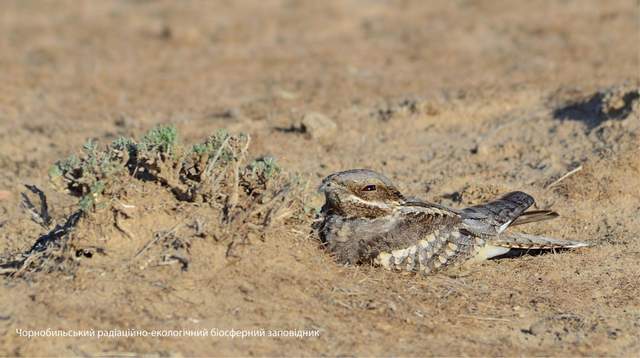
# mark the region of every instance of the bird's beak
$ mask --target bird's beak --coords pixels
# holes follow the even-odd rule
[[[330,186],[330,182],[328,181],[323,181],[321,185],[317,188],[318,193],[325,193],[329,186]]]
[[[333,184],[332,176],[330,176],[325,178],[324,178],[321,184],[318,188],[318,192],[321,193],[326,193]]]

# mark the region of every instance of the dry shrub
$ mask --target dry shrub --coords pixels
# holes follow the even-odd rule
[[[49,172],[53,186],[79,199],[77,211],[52,230],[41,222],[50,222],[45,195],[38,190],[40,205],[33,204],[25,195],[24,204],[34,220],[50,231],[38,238],[29,251],[13,255],[0,266],[1,273],[19,276],[27,272],[43,272],[61,271],[72,274],[81,260],[110,252],[110,241],[116,240],[109,236],[107,240],[88,242],[86,233],[115,228],[128,239],[134,238],[120,221],[131,217],[128,209],[157,199],[163,191],[171,194],[164,197],[162,206],[176,208],[175,219],[178,223],[171,228],[156,231],[137,252],[130,253],[134,260],[143,256],[151,256],[150,262],[159,265],[178,263],[186,271],[191,260],[192,239],[212,236],[212,243],[226,245],[227,256],[237,256],[237,247],[251,242],[252,238],[264,239],[267,232],[287,224],[303,223],[309,217],[302,200],[303,184],[298,176],[283,171],[273,158],[265,157],[248,160],[250,137],[246,135],[232,135],[222,130],[190,148],[180,145],[176,129],[172,127],[156,127],[138,141],[130,138],[118,138],[102,150],[94,141],[87,141],[79,156],[71,156],[56,163]],[[196,219],[183,213],[198,213]],[[80,228],[84,228],[84,233],[79,233]]]

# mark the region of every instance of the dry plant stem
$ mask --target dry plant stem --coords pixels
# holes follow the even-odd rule
[[[31,255],[29,255],[22,264],[22,266],[14,273],[14,277],[19,277],[26,269],[31,263],[42,256],[41,252]]]
[[[0,269],[0,275],[5,275],[13,273],[17,271],[19,269],[11,267],[13,268],[4,268]]]
[[[281,190],[268,201],[259,205],[258,202],[263,198],[262,194],[258,197],[251,201],[250,207],[247,207],[242,216],[238,215],[236,216],[240,219],[239,222],[243,223],[247,221],[249,217],[261,214],[265,210],[269,212],[269,213],[263,222],[263,226],[267,227],[271,221],[270,219],[270,215],[276,205],[270,206],[270,205],[280,198],[291,191],[291,186],[287,186]],[[282,204],[276,209],[276,211],[284,204]],[[253,210],[255,206],[257,209]],[[234,222],[236,218],[233,219]]]
[[[132,239],[134,238],[133,234],[131,234],[129,230],[124,227],[121,222],[121,215],[125,216],[127,215],[121,212],[121,211],[116,209],[115,212],[114,219],[114,226],[126,236],[127,238]]]
[[[172,166],[167,164],[161,160],[157,158],[157,164],[159,168],[159,172],[157,173],[157,177],[174,191],[175,194],[182,196],[186,196],[188,192],[188,188],[177,179],[179,175],[176,175],[176,168]]]
[[[255,214],[262,213],[263,210],[267,209],[267,214],[264,219],[263,224],[265,227],[269,226],[272,221],[273,213],[277,213],[284,204],[282,201],[279,205],[270,205],[275,202],[279,199],[283,197],[290,192],[291,188],[290,186],[287,186],[266,203],[260,208],[256,211],[250,214]],[[276,220],[283,216],[282,214],[278,216],[277,215]]]
[[[218,174],[212,181],[211,179],[212,171],[221,154],[225,147],[227,147],[230,137],[227,137],[220,146],[217,151],[213,158],[208,162],[207,166],[201,175],[203,178],[200,185],[197,190],[197,192],[201,192],[203,187],[210,183],[211,187],[214,188],[217,186],[219,180],[222,176],[222,173]]]
[[[228,136],[223,142],[218,149],[212,160],[208,163],[206,168],[204,172],[205,177],[208,178],[211,176],[211,173],[213,169],[223,150],[228,144],[230,137]]]
[[[239,188],[239,167],[240,163],[244,162],[244,159],[251,141],[251,137],[247,135],[245,144],[238,155],[235,156],[233,168],[233,185],[230,193],[227,199],[227,213],[229,213],[234,209],[238,202],[239,194],[238,192]]]
[[[236,213],[233,217],[229,216],[228,221],[231,222],[236,222],[245,223],[250,216],[254,214],[254,208],[259,205],[261,205],[257,203],[263,198],[264,194],[261,194],[255,198],[248,203],[244,211]]]
[[[564,180],[583,169],[582,165],[581,165],[576,168],[568,172],[555,181],[545,187],[545,189],[549,189],[557,185]]]
[[[34,185],[25,185],[26,188],[33,193],[37,195],[40,201],[40,207],[38,211],[27,195],[23,191],[21,194],[21,207],[28,211],[33,221],[38,224],[45,229],[49,229],[52,220],[48,212],[48,205],[46,195],[39,188]]]
[[[167,237],[171,234],[176,232],[178,228],[183,224],[179,223],[170,229],[171,230],[166,231],[161,235],[154,235],[155,237],[145,244],[145,246],[139,250],[133,258],[134,259],[135,259],[141,255],[154,244],[161,239],[163,239]]]
[[[458,317],[461,317],[473,319],[491,321],[499,321],[510,322],[511,320],[503,318],[491,317],[476,316],[470,315],[461,315]]]

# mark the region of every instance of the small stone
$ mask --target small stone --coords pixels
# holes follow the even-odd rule
[[[205,38],[205,36],[199,28],[186,24],[170,24],[167,23],[163,24],[156,24],[156,29],[155,31],[160,39],[190,45],[202,42]]]
[[[299,126],[304,134],[305,132],[307,136],[312,139],[325,139],[330,137],[334,135],[337,130],[337,126],[335,122],[326,116],[320,113],[311,112],[304,115]]]
[[[244,283],[241,283],[238,287],[239,291],[246,295],[252,292],[252,288],[248,285]]]
[[[472,154],[486,155],[491,154],[491,148],[486,144],[478,144],[478,145],[474,147],[475,151],[476,152]]]

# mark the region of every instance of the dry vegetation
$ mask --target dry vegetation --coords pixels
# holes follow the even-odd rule
[[[637,1],[319,1],[172,1],[48,2],[15,0],[0,4],[0,273],[0,356],[248,355],[540,356],[637,356],[640,351],[640,156],[640,77]],[[574,251],[488,261],[464,278],[404,276],[367,266],[341,267],[322,250],[310,225],[323,200],[314,195],[320,179],[333,171],[364,166],[386,173],[409,195],[456,207],[476,204],[510,190],[523,190],[536,196],[538,208],[554,208],[562,217],[532,226],[531,233],[587,241],[593,246]],[[15,331],[47,329],[307,329],[321,332],[314,338],[136,338],[21,337]]]
[[[37,204],[23,191],[21,205],[29,212],[33,221],[49,231],[38,238],[29,250],[0,265],[3,273],[15,278],[28,273],[57,271],[73,276],[80,261],[90,259],[97,255],[112,256],[117,260],[130,259],[132,263],[139,261],[150,252],[158,251],[143,264],[168,265],[178,263],[185,272],[191,261],[192,240],[196,238],[226,246],[226,257],[234,257],[238,246],[250,244],[250,237],[263,239],[280,225],[296,226],[307,220],[301,197],[302,184],[297,176],[284,174],[273,158],[265,157],[250,161],[246,157],[251,138],[245,135],[234,136],[221,129],[203,142],[186,148],[179,144],[177,129],[171,126],[153,128],[138,141],[120,136],[104,149],[91,139],[85,143],[79,156],[72,155],[55,163],[49,171],[51,183],[65,193],[79,198],[78,209],[57,225],[50,215],[46,195],[35,186],[26,186],[32,194],[37,194]],[[162,207],[173,207],[177,209],[173,219],[177,223],[169,229],[155,231],[151,239],[142,245],[147,238],[133,233],[124,222],[145,210],[145,215],[157,215],[147,209],[157,198],[160,191],[166,191],[171,196],[163,196]],[[99,226],[101,230],[113,227],[121,233],[112,238],[91,239],[92,233]],[[122,235],[130,241],[128,246],[140,248],[135,252],[118,252],[113,241],[122,240]],[[85,230],[75,230],[79,226]]]

